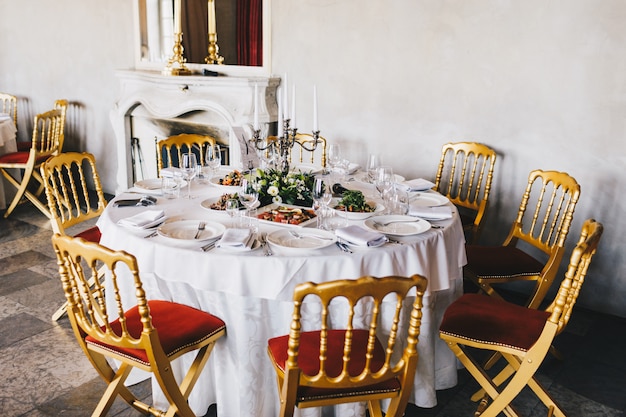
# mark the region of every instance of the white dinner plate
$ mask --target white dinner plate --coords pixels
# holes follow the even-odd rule
[[[155,178],[151,179],[140,180],[134,183],[134,187],[142,190],[149,191],[160,191],[162,187],[162,178]],[[183,187],[187,185],[187,182],[184,180],[180,180],[179,187]]]
[[[234,248],[226,246],[227,247],[217,247],[216,246],[215,251],[222,251],[231,253],[244,254],[254,251],[255,251],[261,247],[262,247],[262,243],[255,237],[253,239],[252,245],[249,250],[244,250],[240,248]]]
[[[371,201],[367,201],[368,204],[375,206],[374,212],[345,212],[345,216],[349,220],[363,220],[383,211],[384,211],[385,207],[381,204]],[[344,214],[344,212],[334,209],[334,208],[338,203],[341,199],[333,199],[330,205],[337,214]]]
[[[215,239],[221,237],[225,230],[225,226],[221,223],[209,221],[205,221],[205,229],[201,231],[197,239],[195,239],[199,224],[202,220],[180,220],[178,221],[167,222],[158,228],[157,231],[159,235],[168,238],[181,242],[197,242]]]
[[[267,242],[275,249],[286,254],[301,254],[320,249],[332,245],[336,242],[336,236],[332,232],[316,229],[300,229],[296,230],[281,229],[267,234]],[[293,236],[292,232],[296,232],[300,237]]]
[[[410,193],[409,198],[411,206],[418,207],[435,207],[444,205],[450,202],[449,201],[448,198],[436,192],[419,192],[415,193]]]
[[[403,215],[385,215],[383,216],[378,216],[365,220],[364,225],[371,230],[389,235],[398,236],[408,236],[420,234],[426,232],[431,228],[431,224],[427,221],[419,218]],[[382,225],[389,222],[387,225]]]
[[[279,208],[280,207],[285,207],[288,209],[296,209],[305,210],[308,212],[313,212],[312,208],[298,206],[279,203],[273,203],[262,207],[258,209],[257,214],[259,221],[266,224],[270,224],[276,226],[282,226],[296,228],[300,228],[308,226],[316,223],[317,219],[315,215],[310,219],[298,224],[281,223],[276,221],[262,219],[262,215],[265,213]]]

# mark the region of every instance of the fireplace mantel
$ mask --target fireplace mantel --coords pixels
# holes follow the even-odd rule
[[[247,138],[251,137],[254,112],[254,88],[258,85],[259,102],[258,111],[260,127],[267,132],[268,124],[277,121],[277,112],[276,89],[280,82],[279,78],[256,76],[249,77],[243,76],[165,76],[156,72],[129,70],[121,70],[116,73],[120,81],[120,95],[115,107],[111,114],[111,120],[115,131],[118,159],[117,182],[116,193],[126,189],[132,185],[131,139],[132,135],[130,119],[134,109],[141,105],[155,119],[173,119],[190,112],[199,111],[213,112],[221,116],[230,128],[229,147],[231,166],[241,166],[240,138],[235,132],[244,132]]]

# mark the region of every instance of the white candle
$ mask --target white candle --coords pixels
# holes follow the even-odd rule
[[[279,96],[278,99],[278,131],[277,136],[282,138],[283,134],[283,117],[282,100]]]
[[[317,92],[316,85],[314,85],[313,90],[313,131],[319,131],[318,120],[318,107]]]
[[[176,0],[174,8],[174,33],[181,33],[181,18],[182,10],[181,1],[183,0]]]
[[[294,83],[292,91],[292,100],[291,121],[291,127],[295,128],[297,127],[296,122],[296,87]]]
[[[208,33],[216,33],[216,28],[215,5],[214,0],[208,0]]]
[[[253,126],[254,130],[258,130],[259,128],[259,124],[258,103],[259,100],[258,95],[258,86],[259,85],[255,84],[254,93],[254,122]]]
[[[282,102],[283,110],[283,118],[285,119],[289,119],[288,106],[288,80],[287,73],[285,73],[284,76],[283,97],[283,104]]]

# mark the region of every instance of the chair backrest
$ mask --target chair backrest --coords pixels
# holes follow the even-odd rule
[[[288,345],[288,357],[285,367],[286,383],[295,384],[287,392],[299,384],[312,387],[345,388],[370,385],[397,377],[407,394],[411,389],[418,359],[417,346],[421,321],[422,298],[427,286],[427,280],[417,274],[409,278],[394,276],[379,278],[368,276],[353,280],[340,280],[316,284],[311,282],[298,285],[294,291],[294,307]],[[317,299],[321,305],[321,309],[313,308],[319,316],[309,319],[316,323],[320,323],[320,342],[319,347],[320,369],[316,375],[307,375],[298,368],[298,358],[302,325],[302,307],[306,297]],[[343,363],[339,365],[325,362],[328,355],[328,332],[332,329],[346,330],[343,345]],[[386,352],[384,363],[370,363],[369,359],[374,358],[375,337],[383,342],[382,345]],[[350,358],[354,343],[367,343],[367,360],[363,366],[363,358]],[[347,308],[347,312],[341,317],[346,317],[345,322],[331,325],[332,308]],[[368,331],[367,341],[353,341],[353,333],[354,329],[364,329]],[[404,301],[412,288],[416,290],[414,302],[408,305]],[[399,358],[391,354],[406,343]],[[363,310],[369,311],[369,317],[362,318]],[[295,371],[300,377],[290,378],[290,374]],[[341,373],[337,376],[336,369],[341,369]],[[354,374],[355,366],[360,374]]]
[[[178,167],[182,159],[182,155],[186,153],[195,153],[198,159],[199,165],[204,165],[206,153],[206,148],[210,146],[214,146],[217,142],[215,138],[208,136],[196,134],[179,134],[179,135],[168,137],[157,142],[157,158],[158,174],[165,167]]]
[[[99,176],[96,167],[95,157],[89,153],[66,152],[49,158],[40,167],[41,174],[51,215],[52,228],[55,233],[64,234],[66,229],[74,225],[101,215],[106,205],[106,200],[103,193]]]
[[[518,240],[522,240],[526,242],[548,254],[559,248],[563,250],[573,217],[574,211],[580,195],[580,187],[576,180],[568,174],[563,172],[535,170],[529,174],[528,183],[522,199],[516,219],[513,224],[509,235],[504,245],[513,244]]]
[[[10,115],[13,120],[15,126],[17,129],[17,97],[8,93],[4,93],[0,92],[0,112],[5,113]]]
[[[56,234],[51,238],[56,255],[61,279],[68,304],[67,311],[78,340],[82,342],[85,334],[97,340],[112,346],[141,349],[151,348],[148,340],[155,332],[151,319],[149,308],[139,275],[138,267],[135,257],[123,251],[113,251],[101,245],[79,238]],[[139,338],[132,337],[126,326],[126,311],[133,307],[123,305],[118,284],[118,273],[123,273],[124,278],[133,280],[136,305],[144,328]],[[107,269],[107,277],[113,285],[105,291],[104,285],[97,277],[101,265]],[[110,325],[118,319],[122,329],[116,333]],[[107,298],[111,304],[107,305]]]
[[[61,138],[62,110],[55,109],[37,115],[34,119],[34,124],[31,148],[31,155],[34,151],[38,158],[56,154],[59,149]]]
[[[62,119],[60,127],[60,143],[58,153],[62,152],[65,136],[64,138],[64,133],[66,121],[66,116],[68,105],[68,101],[64,99],[60,99],[55,101],[53,108],[61,111],[61,115]]]
[[[552,303],[547,309],[551,314],[549,321],[556,324],[559,332],[564,329],[568,322],[582,286],[584,282],[592,258],[596,252],[599,242],[603,233],[603,225],[593,219],[587,219],[583,224],[580,237],[577,244],[573,250],[568,267],[566,271],[564,280],[561,283],[555,298]]]
[[[488,204],[496,158],[496,151],[483,144],[471,142],[457,142],[443,145],[435,181],[435,189],[443,195],[447,196],[454,205],[471,211],[472,223],[470,228],[472,232],[472,240],[476,242]]]
[[[316,164],[323,167],[326,167],[327,151],[327,142],[325,138],[321,136],[319,136],[316,142],[312,134],[296,133],[295,141],[300,144],[292,148],[291,158],[293,159],[289,162],[293,162],[294,152],[297,152],[298,156],[297,162]]]

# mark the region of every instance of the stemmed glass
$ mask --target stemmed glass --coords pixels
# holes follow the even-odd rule
[[[312,194],[313,202],[313,208],[316,213],[317,217],[317,228],[323,228],[324,224],[323,219],[326,215],[327,208],[330,203],[332,199],[332,194],[329,188],[328,184],[325,183],[322,178],[316,178],[315,181]]]
[[[215,174],[221,165],[221,152],[220,145],[216,145],[207,147],[205,157],[205,161],[211,171],[211,175]]]
[[[231,220],[231,227],[234,227],[234,219],[235,215],[239,210],[239,200],[234,198],[232,198],[227,200],[225,206],[225,210],[229,216]]]
[[[339,167],[342,161],[341,146],[338,144],[330,144],[328,151],[328,162],[331,168],[331,171],[335,172],[335,169]]]
[[[188,189],[187,200],[192,198],[190,193],[191,183],[197,172],[197,162],[196,155],[192,153],[186,153],[182,155],[182,160],[181,169],[185,178],[188,182]]]
[[[390,193],[394,187],[394,179],[395,179],[392,168],[388,166],[381,166],[377,169],[374,183],[376,188],[384,202],[386,207],[389,207],[389,201]]]
[[[246,208],[246,216],[248,216],[251,208],[257,203],[258,199],[258,191],[256,185],[254,181],[246,178],[243,178],[241,185],[241,189],[238,195],[241,202]]]
[[[376,172],[377,168],[381,165],[381,159],[379,155],[371,153],[368,157],[367,165],[366,166],[366,170],[368,178],[369,183],[373,184],[376,176]]]

